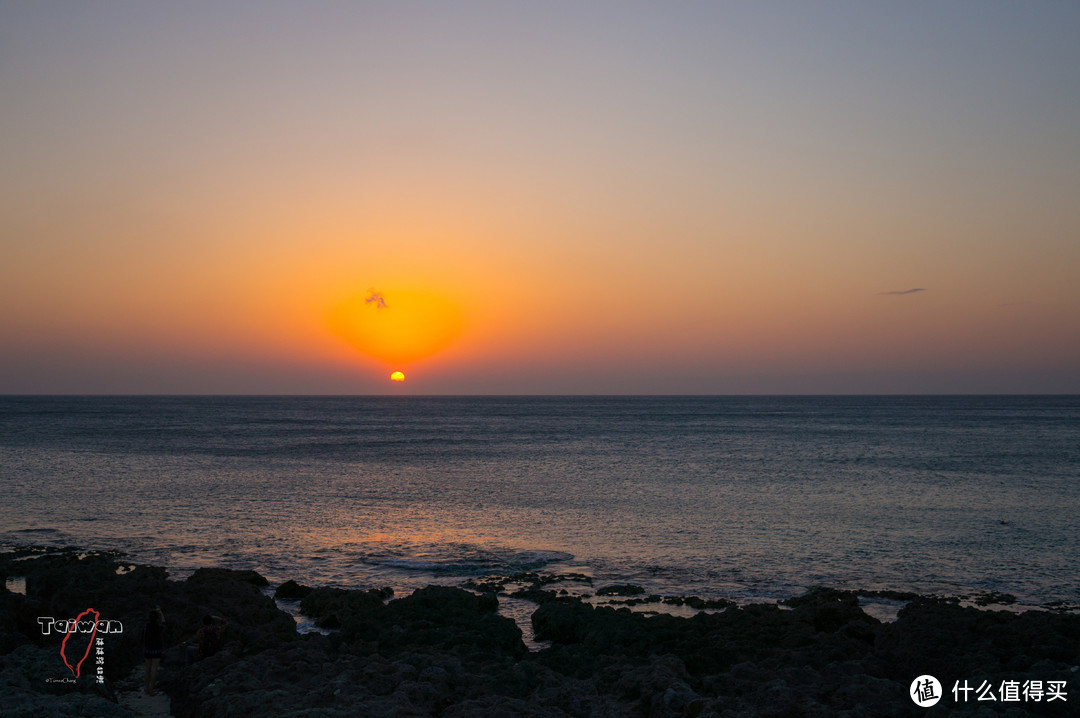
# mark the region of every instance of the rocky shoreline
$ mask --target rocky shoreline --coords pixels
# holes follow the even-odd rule
[[[386,589],[355,591],[281,584],[277,598],[300,601],[300,610],[330,633],[298,633],[294,618],[277,606],[265,579],[253,571],[200,569],[184,581],[170,580],[163,568],[130,564],[119,554],[25,547],[0,555],[0,575],[25,578],[25,592],[0,592],[0,713],[7,716],[133,716],[117,699],[117,686],[143,668],[140,631],[150,606],[160,605],[166,617],[166,651],[159,680],[173,715],[182,717],[248,715],[305,716],[904,716],[945,714],[1074,716],[1080,712],[1080,616],[1062,611],[1013,612],[977,609],[949,599],[900,594],[882,597],[905,602],[895,621],[883,623],[863,612],[855,592],[820,589],[778,605],[745,605],[691,598],[647,596],[635,586],[606,586],[591,592],[618,605],[595,605],[565,586],[588,583],[584,577],[524,575],[478,579],[461,588],[431,586],[399,599]],[[186,666],[184,646],[208,612],[230,621],[219,653]],[[43,632],[43,617],[60,629],[91,607],[123,631],[87,635],[77,628],[61,654],[62,631]],[[500,595],[536,603],[531,623],[542,649],[529,651],[516,622],[497,613]],[[936,707],[920,708],[908,696],[912,680],[927,673],[940,679],[944,696]],[[956,699],[951,689],[958,682],[976,689],[985,682],[997,700]],[[681,605],[698,612],[688,617],[640,612],[651,604]],[[1033,692],[1011,701],[1012,685],[1045,689],[1037,702]],[[95,680],[97,653],[90,637],[102,638],[102,681]],[[1064,690],[1065,699],[1048,700],[1051,689]],[[78,679],[65,663],[75,666],[85,654]]]

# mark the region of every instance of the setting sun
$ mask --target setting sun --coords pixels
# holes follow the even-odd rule
[[[390,377],[391,381],[398,382],[405,382],[405,375],[400,371],[394,371]]]

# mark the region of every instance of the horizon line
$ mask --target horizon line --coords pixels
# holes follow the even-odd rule
[[[1080,397],[1080,392],[1053,393],[1049,392],[960,392],[938,393],[912,392],[842,392],[838,393],[643,393],[637,394],[621,393],[599,394],[575,393],[549,393],[403,394],[388,393],[376,394],[323,394],[289,393],[278,394],[244,393],[231,394],[225,393],[0,393],[0,399],[15,398],[392,398],[396,399],[413,398],[748,398],[759,397],[763,398],[908,397]]]

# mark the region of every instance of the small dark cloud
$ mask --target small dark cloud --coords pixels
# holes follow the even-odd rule
[[[369,295],[365,300],[366,305],[374,303],[375,307],[380,309],[389,307],[382,293],[377,291],[371,291]]]
[[[892,295],[896,296],[901,295],[908,295],[912,294],[926,291],[926,288],[913,288],[906,290],[889,291],[878,293],[881,295]]]

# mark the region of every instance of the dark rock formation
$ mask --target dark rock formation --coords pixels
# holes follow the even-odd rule
[[[311,587],[299,584],[291,579],[279,585],[274,594],[275,599],[282,600],[289,600],[302,599],[309,595],[313,590]]]
[[[902,595],[908,602],[894,623],[882,624],[859,609],[857,593],[820,589],[776,605],[733,606],[689,618],[643,614],[560,595],[540,579],[493,580],[479,593],[434,585],[393,601],[389,590],[351,591],[321,587],[305,592],[300,610],[323,624],[340,628],[329,635],[297,635],[294,622],[261,589],[263,578],[251,571],[200,570],[185,581],[171,581],[160,568],[130,566],[114,554],[26,550],[0,556],[0,574],[27,576],[27,596],[0,591],[0,711],[5,715],[126,715],[113,699],[111,683],[142,663],[139,632],[149,607],[160,604],[168,619],[167,650],[160,679],[177,717],[248,715],[337,716],[767,716],[1076,715],[1080,658],[1080,616],[1051,612],[1006,613],[964,607],[954,600]],[[59,636],[43,636],[36,616],[73,617],[90,605],[125,625],[123,633],[108,635],[105,684],[86,679],[46,683],[67,673],[58,653]],[[955,681],[1001,685],[1004,681],[1065,681],[1068,701],[956,703],[950,691]],[[541,599],[532,619],[538,639],[552,642],[550,648],[527,653],[516,624],[497,614],[498,595],[514,586]],[[182,641],[191,638],[205,612],[225,616],[230,623],[219,653],[186,666]],[[939,708],[919,709],[907,695],[912,679],[927,672],[941,680],[945,695]],[[717,608],[702,599],[682,599],[682,606]],[[656,598],[637,595],[624,601],[644,602]]]

